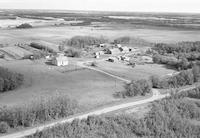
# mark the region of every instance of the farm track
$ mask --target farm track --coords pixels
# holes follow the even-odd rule
[[[0,138],[19,138],[31,135],[39,131],[56,126],[60,124],[69,123],[76,119],[84,119],[88,117],[89,116],[96,115],[100,115],[127,108],[144,104],[153,102],[153,101],[157,100],[170,96],[170,94],[165,94],[161,95],[157,89],[152,89],[153,95],[153,96],[147,99],[136,101],[129,102],[115,105],[102,108],[87,112],[88,113],[83,113],[71,116],[66,118],[53,121],[43,125],[37,126],[21,131],[10,134],[4,135],[5,136],[0,136]],[[78,62],[77,65],[81,66],[81,67],[96,71],[104,74],[117,79],[124,82],[128,83],[131,81],[120,77],[106,72],[95,68],[84,65],[85,63],[85,62]],[[193,89],[196,87],[194,86],[195,87],[186,88],[180,91],[181,92],[186,90]]]

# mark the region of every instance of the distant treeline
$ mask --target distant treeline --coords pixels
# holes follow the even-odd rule
[[[20,86],[23,82],[24,78],[22,74],[12,72],[7,69],[6,69],[2,67],[0,67],[0,94],[1,92],[5,92],[11,90],[12,90]]]
[[[192,96],[199,100],[200,91],[199,87],[195,90],[191,90],[182,96],[174,95],[168,98],[158,101],[154,102],[152,107],[149,113],[145,117],[140,119],[136,118],[132,115],[123,115],[101,116],[92,116],[82,120],[75,120],[71,123],[68,123],[51,128],[45,130],[41,132],[36,133],[28,138],[43,138],[52,137],[79,138],[77,137],[86,138],[103,138],[101,137],[110,138],[131,138],[136,137],[143,138],[141,137],[160,138],[164,138],[168,137],[173,138],[198,138],[200,135],[200,102],[196,100],[185,99],[185,97],[191,98]]]
[[[85,36],[75,36],[70,39],[66,41],[64,45],[72,46],[76,48],[84,48],[88,46],[97,45],[104,43],[108,43],[109,42],[113,44],[132,44],[134,46],[149,46],[149,47],[153,46],[153,44],[145,40],[140,38],[136,38],[127,36],[120,37],[113,40],[112,41],[114,42],[109,41],[107,38],[103,37],[99,37]]]
[[[99,44],[108,42],[108,40],[102,37],[98,38],[97,37],[85,36],[74,36],[76,37],[72,37],[69,41],[68,39],[67,45],[72,46],[78,48],[85,48],[86,46],[97,45]]]
[[[132,44],[134,46],[146,46],[150,47],[153,46],[153,43],[150,42],[141,38],[137,37],[134,37],[124,36],[122,37],[121,37],[114,39],[114,43],[117,44]]]
[[[166,44],[162,43],[156,44],[155,45],[152,49],[156,52],[153,57],[153,61],[156,63],[165,64],[169,66],[173,67],[179,70],[185,70],[192,67],[197,61],[200,61],[200,41],[195,41],[197,42],[182,42],[174,44]]]
[[[30,47],[31,47],[42,50],[48,52],[52,53],[57,52],[52,49],[42,44],[36,42],[32,42],[31,44],[30,42]]]

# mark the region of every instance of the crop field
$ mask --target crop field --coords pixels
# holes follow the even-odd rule
[[[10,62],[0,61],[1,65],[13,71],[23,73],[25,77],[25,81],[24,85],[17,89],[13,91],[6,93],[2,93],[0,97],[0,105],[6,105],[10,106],[23,103],[29,102],[38,98],[56,94],[64,95],[68,95],[74,99],[76,99],[80,105],[90,108],[118,100],[113,97],[113,94],[117,91],[123,90],[124,83],[113,79],[103,74],[93,71],[85,69],[82,69],[73,65],[66,66],[65,68],[59,68],[55,66],[46,66],[43,62],[39,61],[34,62],[27,60],[21,60],[19,61],[8,61]]]
[[[119,62],[114,63],[106,62],[108,61],[104,61],[102,62],[98,62],[97,67],[105,71],[110,73],[127,79],[134,80],[143,79],[147,79],[151,76],[153,75],[164,76],[171,73],[175,72],[174,70],[165,68],[163,65],[152,64],[138,65],[136,65],[133,69],[132,67]]]
[[[8,47],[0,48],[0,51],[5,53],[6,54],[7,53],[8,54],[15,59],[20,59],[24,57],[25,56],[33,54],[32,53],[22,48],[15,46],[10,46]]]

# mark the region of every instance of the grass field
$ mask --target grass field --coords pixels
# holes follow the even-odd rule
[[[147,79],[151,76],[154,75],[163,76],[174,72],[175,71],[171,69],[167,69],[162,65],[154,64],[136,65],[133,69],[132,67],[119,62],[114,63],[106,62],[108,61],[104,61],[102,62],[98,62],[97,67],[103,70],[112,74],[117,75],[124,78],[132,80],[143,79]]]
[[[185,30],[160,27],[161,28],[140,28],[133,26],[135,25],[119,24],[104,24],[102,23],[100,27],[87,26],[77,27],[72,26],[50,27],[35,28],[29,29],[8,29],[10,30],[5,29],[1,30],[0,33],[0,41],[3,43],[12,43],[10,44],[21,42],[29,42],[35,40],[41,40],[58,44],[62,41],[78,35],[97,36],[103,36],[107,37],[111,39],[117,38],[121,36],[139,37],[152,42],[168,42],[189,41],[196,41],[200,39],[200,31],[192,30]]]
[[[68,95],[72,98],[77,100],[80,105],[90,108],[118,100],[113,97],[113,94],[117,91],[123,90],[124,83],[115,80],[110,77],[100,73],[71,65],[62,68],[54,66],[46,65],[41,61],[33,62],[29,60],[22,60],[20,61],[11,61],[7,62],[3,61],[0,61],[2,66],[14,71],[19,72],[25,75],[25,81],[24,85],[20,88],[16,90],[7,92],[0,95],[0,105],[10,105],[10,106],[23,103],[29,102],[38,98],[56,94],[64,95]]]

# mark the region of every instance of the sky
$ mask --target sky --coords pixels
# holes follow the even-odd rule
[[[126,11],[131,12],[129,11],[148,12],[179,12],[200,13],[200,0],[0,0],[0,9],[47,9],[68,10],[86,10],[107,11]]]

